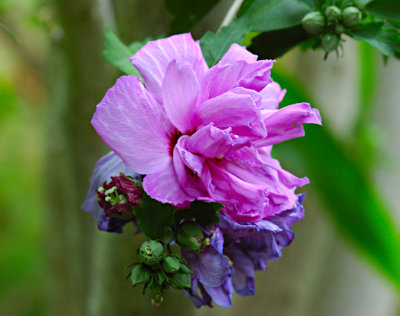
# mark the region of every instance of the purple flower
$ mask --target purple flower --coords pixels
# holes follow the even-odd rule
[[[272,60],[260,60],[241,46],[233,44],[218,64],[209,69],[205,62],[198,42],[193,40],[190,34],[182,34],[148,43],[130,59],[143,77],[145,86],[137,76],[121,76],[98,105],[91,123],[104,141],[123,161],[127,167],[146,175],[143,182],[143,188],[152,198],[178,206],[195,200],[216,201],[226,206],[224,214],[237,222],[254,222],[292,208],[296,200],[295,188],[308,183],[308,178],[298,178],[281,168],[278,161],[271,158],[270,151],[273,144],[304,135],[303,123],[321,124],[319,112],[305,103],[295,104],[279,110],[278,106],[285,92],[270,78],[270,71],[273,64]]]
[[[240,295],[255,295],[254,270],[263,270],[267,268],[267,262],[278,260],[281,256],[281,248],[290,244],[295,236],[291,230],[294,223],[304,218],[304,209],[302,205],[304,194],[299,194],[293,208],[260,221],[249,223],[238,223],[223,215],[220,215],[221,221],[218,225],[210,229],[208,234],[212,234],[210,245],[201,252],[197,253],[182,250],[184,256],[194,269],[191,283],[193,295],[185,292],[186,296],[190,297],[197,308],[203,305],[211,306],[213,300],[218,305],[227,307],[232,305],[232,295],[233,289]],[[229,260],[232,262],[233,266],[230,265]]]
[[[210,245],[206,247],[201,253],[196,253],[182,250],[182,254],[194,270],[191,283],[193,295],[189,295],[189,293],[185,292],[184,293],[191,298],[195,306],[198,307],[205,305],[211,306],[212,299],[217,305],[228,307],[232,306],[232,297],[233,291],[231,278],[232,272],[232,268],[228,260],[223,254],[223,246],[224,240],[221,231],[216,227],[211,233]]]
[[[305,194],[299,194],[296,202],[293,208],[285,211],[277,215],[269,217],[257,222],[249,223],[237,223],[222,214],[219,227],[223,233],[224,239],[224,254],[229,257],[233,264],[234,272],[232,278],[233,285],[237,293],[241,295],[254,295],[255,290],[254,283],[254,270],[265,270],[267,261],[275,261],[281,257],[281,248],[290,244],[294,237],[294,233],[291,230],[293,224],[304,217],[304,209],[302,205]]]
[[[101,230],[111,232],[122,233],[122,228],[129,220],[113,217],[106,216],[95,197],[97,196],[97,190],[105,181],[110,180],[112,176],[118,176],[122,173],[133,178],[139,178],[138,174],[125,166],[125,165],[119,157],[112,152],[111,152],[99,159],[95,166],[91,179],[86,199],[81,208],[85,211],[92,214],[98,223],[98,228]]]

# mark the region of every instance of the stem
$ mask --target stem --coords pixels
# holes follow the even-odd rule
[[[226,26],[233,20],[237,13],[243,1],[244,0],[235,0],[229,9],[220,26],[218,29],[218,31],[225,26]]]

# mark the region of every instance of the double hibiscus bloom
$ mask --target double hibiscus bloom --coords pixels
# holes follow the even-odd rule
[[[272,60],[260,60],[241,46],[233,44],[220,61],[209,69],[204,59],[198,42],[193,40],[190,34],[183,34],[147,43],[130,60],[144,78],[144,85],[139,77],[127,76],[120,77],[98,105],[92,120],[92,125],[104,141],[122,160],[127,167],[144,175],[143,188],[153,199],[178,206],[185,206],[194,200],[215,201],[224,205],[223,214],[236,222],[255,222],[292,208],[297,200],[295,188],[308,183],[308,178],[298,178],[281,168],[280,163],[269,155],[273,144],[304,135],[303,123],[321,124],[319,113],[305,102],[277,109],[285,93],[271,78],[270,73],[273,64]]]

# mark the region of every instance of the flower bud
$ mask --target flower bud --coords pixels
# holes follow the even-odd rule
[[[150,272],[146,269],[140,264],[138,264],[132,269],[131,276],[132,285],[135,286],[142,283],[147,283],[150,279]]]
[[[322,43],[321,42],[322,47],[326,53],[327,53],[331,52],[337,49],[340,42],[340,37],[334,34],[327,34],[323,36]]]
[[[346,27],[353,27],[357,25],[361,20],[362,18],[362,14],[360,10],[356,7],[352,6],[348,6],[350,7],[345,8],[342,13],[342,24]]]
[[[156,241],[152,240],[148,241],[145,241],[141,246],[139,250],[139,256],[144,263],[151,266],[156,264],[162,260],[162,254],[164,253],[164,249],[162,244]]]
[[[303,27],[308,33],[313,34],[317,34],[322,32],[325,26],[325,18],[320,12],[316,11],[315,12],[311,12],[305,15],[303,19],[302,20],[302,25]]]
[[[337,20],[340,16],[341,12],[339,8],[335,6],[328,6],[325,11],[325,16],[327,17],[328,21],[332,21]]]
[[[335,33],[337,34],[341,34],[345,32],[346,30],[344,26],[340,24],[339,24],[335,26]]]
[[[167,273],[171,273],[171,274],[176,272],[179,271],[180,267],[180,263],[178,259],[176,257],[168,256],[164,258],[163,263],[163,267],[165,272]]]
[[[180,228],[180,229],[177,234],[177,241],[180,246],[185,249],[191,251],[195,252],[199,252],[201,249],[203,241],[203,234],[202,232],[196,224],[192,223],[184,223]]]

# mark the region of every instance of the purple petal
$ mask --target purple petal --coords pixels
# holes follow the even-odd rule
[[[194,111],[200,88],[198,81],[190,63],[179,64],[175,61],[172,61],[167,67],[162,86],[164,107],[170,121],[183,133],[193,131],[194,127],[192,121]]]
[[[230,258],[233,263],[233,267],[234,271],[232,278],[233,286],[236,292],[241,295],[255,295],[254,269],[253,264],[251,259],[242,251],[241,247],[237,244],[233,244],[225,249],[226,255]]]
[[[150,174],[145,176],[143,182],[143,187],[147,194],[153,198],[163,203],[170,203],[174,205],[179,205],[187,201],[193,201],[195,197],[191,197],[186,194],[179,184],[175,170],[172,163],[166,167],[166,168],[156,173]]]
[[[195,269],[198,276],[200,282],[205,286],[216,287],[222,284],[231,273],[231,267],[228,260],[212,246],[210,246],[198,254],[198,260]]]
[[[204,60],[199,43],[198,41],[194,41],[190,33],[186,33],[154,41],[149,42],[134,55],[130,59],[131,63],[135,66],[143,77],[147,88],[157,101],[162,105],[162,85],[166,70],[169,64],[174,60],[175,60],[179,63],[187,62],[191,64],[198,78],[201,79],[208,69],[207,65]]]
[[[216,304],[223,307],[231,307],[232,305],[232,297],[233,291],[232,282],[231,278],[227,278],[225,282],[219,286],[217,287],[204,286],[204,287],[207,292],[211,297]]]
[[[92,119],[92,125],[105,142],[124,162],[128,167],[133,169],[142,174],[152,173],[161,171],[169,165],[171,161],[171,157],[169,153],[170,147],[170,140],[168,135],[173,134],[173,129],[169,122],[152,97],[144,88],[139,78],[134,76],[123,76],[117,80],[116,84],[108,91],[103,99],[98,105],[95,113]]]

